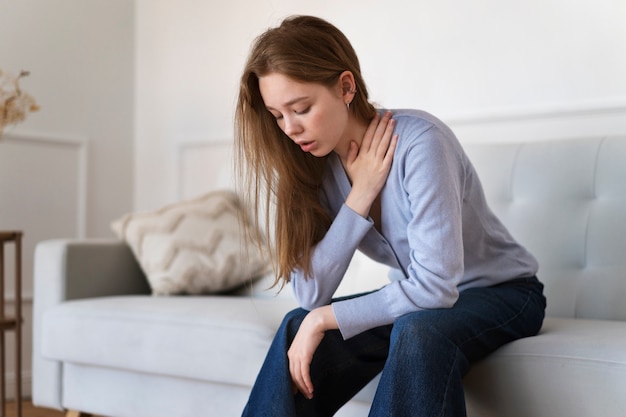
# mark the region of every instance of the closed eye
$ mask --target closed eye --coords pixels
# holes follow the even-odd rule
[[[297,115],[304,115],[308,113],[311,109],[311,106],[307,106],[307,107],[301,110],[293,110],[293,113]],[[275,119],[277,121],[279,121],[283,119],[283,115],[279,113],[277,114],[273,112],[275,111],[267,109],[272,115]]]
[[[282,114],[276,114],[272,111],[270,111],[268,110],[272,116],[273,118],[274,116],[275,120],[281,120],[283,118]]]

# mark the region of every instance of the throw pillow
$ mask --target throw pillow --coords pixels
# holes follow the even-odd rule
[[[128,244],[146,275],[154,295],[195,294],[219,293],[231,290],[264,274],[268,269],[268,261],[260,249],[248,240],[250,224],[249,217],[236,194],[231,191],[221,190],[209,193],[196,198],[169,205],[152,212],[129,213],[112,222],[111,226],[116,235]]]

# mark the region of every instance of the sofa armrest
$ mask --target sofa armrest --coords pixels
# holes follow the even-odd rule
[[[44,358],[41,354],[41,333],[42,319],[45,311],[67,300],[113,295],[132,294],[151,294],[148,282],[135,259],[131,250],[124,242],[117,240],[91,240],[48,240],[39,243],[35,249],[34,264],[33,333],[33,375],[32,398],[35,405],[62,409],[61,389],[62,363]]]
[[[97,240],[52,240],[44,241],[38,244],[35,251],[34,279],[35,303],[40,297],[55,298],[56,303],[67,300],[111,295],[134,294],[150,294],[150,288],[146,279],[129,247],[124,242],[117,240]]]

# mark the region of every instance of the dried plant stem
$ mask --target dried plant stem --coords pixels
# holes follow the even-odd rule
[[[24,120],[28,112],[33,112],[39,110],[39,106],[31,95],[22,91],[19,84],[20,79],[29,75],[29,72],[22,70],[17,77],[4,73],[0,68],[0,138],[5,127],[11,124],[15,124]]]

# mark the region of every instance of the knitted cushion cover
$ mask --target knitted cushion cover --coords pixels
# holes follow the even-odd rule
[[[265,251],[249,240],[250,220],[248,214],[235,193],[229,190],[217,190],[195,198],[172,204],[150,212],[129,213],[111,223],[111,227],[117,236],[128,244],[146,275],[154,295],[195,294],[221,293],[234,289],[266,273],[269,265]]]

